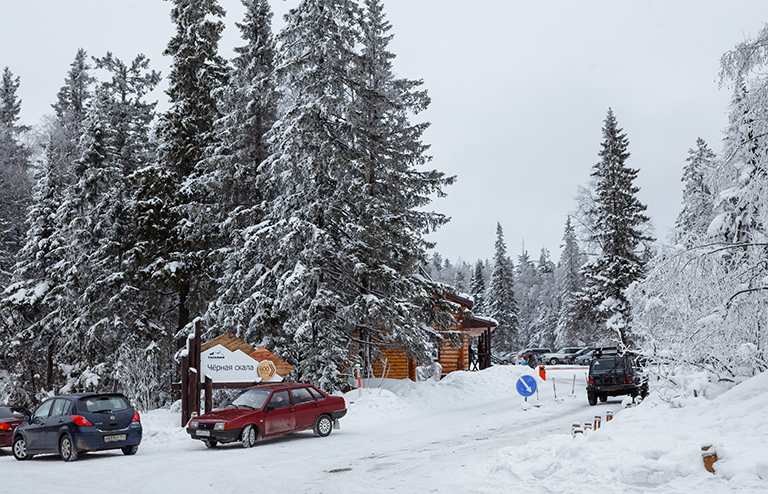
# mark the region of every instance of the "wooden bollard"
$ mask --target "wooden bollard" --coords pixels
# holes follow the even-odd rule
[[[609,410],[607,411],[606,412],[606,422],[611,421],[613,418],[613,412]]]
[[[581,429],[581,425],[578,423],[573,423],[571,431],[572,437],[575,437],[577,433],[578,434],[583,434],[583,430]]]
[[[705,468],[711,473],[715,474],[714,464],[718,459],[717,455],[715,451],[711,449],[711,446],[702,446],[702,456]]]
[[[585,431],[589,430],[593,430],[593,424],[590,422],[585,422],[584,425],[584,429]]]
[[[597,430],[601,427],[601,416],[595,416],[594,425],[594,429]]]

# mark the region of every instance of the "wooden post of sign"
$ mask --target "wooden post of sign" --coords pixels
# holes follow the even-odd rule
[[[205,414],[210,413],[212,410],[213,386],[212,378],[206,375],[205,378]]]
[[[189,405],[189,395],[188,391],[189,383],[189,355],[184,355],[181,359],[181,399],[182,403],[181,426],[185,427],[190,418]]]
[[[201,376],[203,375],[201,367],[201,333],[202,323],[199,318],[194,321],[194,340],[193,344],[195,364],[194,366],[197,373],[193,388],[194,405],[193,410],[200,416],[200,406]]]
[[[194,335],[187,339],[187,355],[182,357],[181,368],[181,388],[182,410],[181,417],[182,427],[186,426],[191,417],[193,412],[199,416],[200,412],[201,370],[201,330],[202,324],[199,318],[195,320],[195,328]]]

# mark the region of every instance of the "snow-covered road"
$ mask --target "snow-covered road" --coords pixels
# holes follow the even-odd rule
[[[349,412],[341,421],[341,428],[326,438],[315,438],[310,431],[266,440],[251,449],[229,444],[208,451],[201,442],[191,440],[179,426],[179,415],[164,409],[142,414],[145,436],[137,455],[128,457],[110,451],[83,455],[74,463],[65,463],[53,454],[18,463],[6,448],[0,451],[0,492],[46,493],[238,493],[264,492],[289,493],[502,493],[522,491],[531,494],[598,492],[606,494],[768,493],[768,374],[759,375],[731,389],[698,376],[676,378],[682,385],[672,407],[652,386],[649,398],[639,407],[626,410],[617,398],[590,408],[585,397],[583,369],[569,375],[555,375],[558,400],[551,379],[539,381],[539,393],[526,402],[514,389],[519,376],[533,373],[525,366],[500,366],[478,372],[456,372],[437,382],[388,381],[383,388],[369,387],[359,396],[357,390],[346,395]],[[598,413],[604,421],[608,409],[617,417],[598,431],[571,438],[571,424],[591,422]],[[707,443],[719,456],[714,475],[704,469],[700,448]]]
[[[17,462],[6,448],[0,454],[0,474],[4,492],[84,492],[96,480],[100,492],[157,493],[236,493],[260,491],[288,493],[427,492],[504,492],[514,480],[499,470],[499,450],[508,446],[524,447],[527,441],[554,433],[569,433],[573,421],[584,422],[594,417],[596,409],[588,406],[583,390],[583,382],[576,386],[576,396],[570,396],[571,386],[563,386],[559,400],[555,400],[548,382],[541,386],[538,401],[535,395],[529,400],[541,407],[531,407],[514,389],[517,378],[531,369],[519,367],[497,367],[478,373],[456,373],[437,383],[386,382],[385,389],[365,389],[361,397],[356,390],[347,394],[349,413],[329,438],[315,438],[310,431],[266,440],[250,451],[237,445],[224,445],[208,451],[201,442],[193,441],[178,426],[178,415],[161,409],[143,415],[145,438],[136,457],[110,452],[87,454],[74,463],[64,463],[56,456],[42,456],[26,462]],[[620,409],[619,400],[596,407]]]

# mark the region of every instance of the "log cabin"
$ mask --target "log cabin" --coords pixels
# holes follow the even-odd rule
[[[441,365],[443,375],[460,370],[466,371],[470,370],[469,347],[471,341],[476,340],[483,343],[485,349],[491,349],[491,332],[498,324],[492,320],[473,315],[461,317],[461,314],[455,314],[456,326],[455,331],[459,332],[459,345],[454,345],[446,336],[434,360]],[[421,364],[406,356],[404,352],[390,349],[384,349],[379,361],[372,366],[373,376],[375,378],[416,380],[416,367]],[[446,297],[450,301],[460,305],[464,309],[471,310],[474,301],[455,295],[451,294]],[[491,366],[490,351],[479,357],[479,370]]]

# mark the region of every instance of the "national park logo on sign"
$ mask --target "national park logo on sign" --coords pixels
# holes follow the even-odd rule
[[[266,360],[261,362],[258,366],[257,371],[258,375],[264,380],[269,380],[274,376],[276,372],[276,366],[272,361]]]

